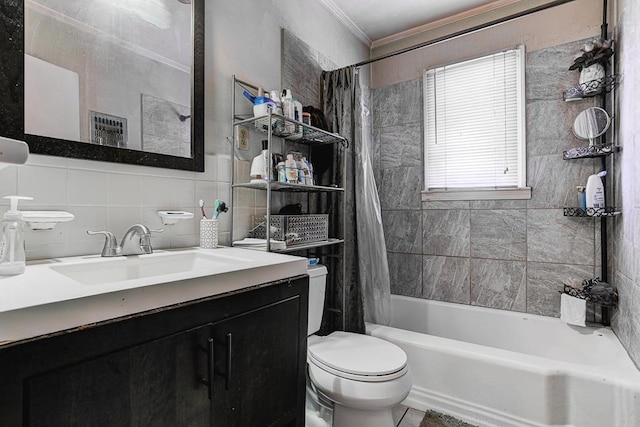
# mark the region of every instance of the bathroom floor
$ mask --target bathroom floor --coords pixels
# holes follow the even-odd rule
[[[431,411],[423,412],[400,405],[393,409],[393,417],[396,427],[474,427],[473,425],[469,424],[450,416]]]

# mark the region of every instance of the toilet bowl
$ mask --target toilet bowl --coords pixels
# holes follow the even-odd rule
[[[406,398],[412,386],[406,354],[396,345],[378,338],[365,335],[338,331],[326,336],[310,335],[319,329],[324,298],[326,268],[320,265],[309,269],[310,281],[309,300],[309,333],[307,350],[307,361],[309,377],[314,388],[327,400],[333,403],[333,427],[393,427],[392,409]]]

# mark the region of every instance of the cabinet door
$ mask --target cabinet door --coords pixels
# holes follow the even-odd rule
[[[201,350],[210,332],[210,325],[163,338],[30,378],[26,382],[26,413],[28,426],[82,426],[137,426],[144,427],[211,426],[211,406],[206,387],[202,382],[207,370],[206,353]]]
[[[298,395],[299,350],[300,328],[299,322],[300,298],[295,297],[254,310],[213,325],[213,335],[215,342],[215,367],[213,425],[217,427],[252,427],[290,425],[296,418],[296,407],[299,399],[305,397]]]

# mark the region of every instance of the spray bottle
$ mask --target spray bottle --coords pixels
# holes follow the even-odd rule
[[[21,213],[18,209],[18,200],[32,200],[32,197],[10,196],[6,196],[5,199],[9,199],[11,203],[10,209],[3,215],[3,219],[0,223],[1,242],[0,247],[0,275],[17,275],[25,272],[26,264],[25,244],[24,237],[26,224]]]

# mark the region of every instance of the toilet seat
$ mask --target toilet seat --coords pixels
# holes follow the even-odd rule
[[[308,361],[324,371],[345,379],[364,382],[382,382],[394,380],[405,375],[408,370],[407,357],[403,350],[391,343],[378,338],[360,334],[341,332],[335,332],[327,336],[310,341],[308,347]]]

